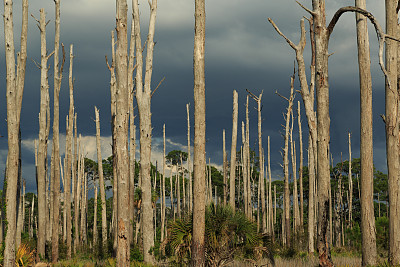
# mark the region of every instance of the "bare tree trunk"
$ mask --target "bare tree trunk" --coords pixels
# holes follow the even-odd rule
[[[116,223],[117,229],[117,266],[125,266],[129,265],[129,204],[129,165],[127,149],[128,147],[128,129],[129,107],[128,102],[129,98],[128,77],[128,63],[127,12],[128,7],[126,0],[116,0],[116,21],[117,43],[115,62],[116,86],[116,93],[115,97],[116,101],[115,135],[115,152],[114,156],[116,161],[116,177],[114,177],[114,186],[116,186],[118,191],[117,198],[117,219]]]
[[[227,174],[226,157],[225,138],[225,129],[223,129],[223,204],[226,205],[227,195]]]
[[[95,106],[95,110],[96,132],[96,142],[97,150],[98,170],[99,178],[100,194],[101,198],[102,216],[102,240],[103,252],[104,254],[107,250],[107,228],[106,207],[106,201],[105,188],[103,171],[102,158],[101,152],[100,127],[99,111]]]
[[[304,210],[303,189],[303,150],[302,131],[301,118],[300,105],[300,101],[298,101],[298,121],[299,137],[300,163],[299,161],[300,166],[299,167],[299,183],[300,189],[299,187],[300,193],[300,232],[303,233],[304,229]]]
[[[22,200],[22,190],[19,190],[19,202],[18,206],[19,206],[17,217],[16,234],[16,249],[17,251],[21,243],[22,225],[23,224],[22,219],[22,214],[24,210],[24,208]]]
[[[258,97],[253,94],[249,91],[247,89],[247,91],[253,99],[257,102],[258,120],[258,145],[260,162],[261,164],[261,158],[263,158],[262,137],[262,123],[261,112],[262,106],[261,101],[263,92],[262,91]],[[265,233],[267,229],[266,228],[267,223],[266,222],[266,217],[265,196],[265,183],[264,166],[263,168],[260,164],[260,177],[261,181],[260,185],[261,202],[261,206],[262,214],[261,212],[262,224],[262,229],[263,233]]]
[[[165,123],[163,126],[163,160],[162,179],[162,185],[161,206],[161,244],[164,240],[165,232],[165,214],[166,206],[165,187],[165,155],[166,151],[165,130]],[[191,204],[190,196],[189,199],[189,208]],[[190,144],[189,147],[189,155],[190,153]]]
[[[150,168],[151,146],[151,135],[152,130],[151,123],[151,80],[152,76],[153,60],[155,23],[157,10],[157,0],[153,0],[149,2],[150,8],[150,17],[148,37],[146,42],[147,46],[145,73],[145,80],[143,85],[142,76],[143,67],[142,48],[140,33],[139,9],[137,0],[133,0],[133,5],[135,25],[136,57],[137,68],[136,69],[136,98],[139,112],[140,128],[140,151],[142,187],[142,220],[144,261],[148,263],[154,263],[154,256],[148,252],[154,245],[153,209],[151,199],[151,183]]]
[[[96,185],[94,188],[94,214],[93,231],[93,246],[95,247],[97,245],[98,239],[97,222],[97,194],[98,190]]]
[[[22,19],[21,42],[21,51],[17,55],[17,71],[15,68],[15,53],[14,44],[13,21],[13,5],[12,0],[4,0],[4,35],[6,59],[6,81],[7,115],[8,149],[6,168],[7,170],[7,177],[11,177],[7,181],[7,189],[5,193],[5,197],[7,228],[5,240],[4,261],[4,266],[14,266],[15,254],[16,221],[17,217],[17,201],[18,181],[20,150],[19,146],[20,116],[24,84],[27,53],[27,38],[28,16],[28,0],[22,1]]]
[[[64,200],[64,205],[66,208],[66,236],[67,254],[67,258],[71,258],[72,252],[71,248],[72,242],[72,232],[71,209],[71,173],[75,171],[72,168],[72,160],[73,132],[74,117],[74,113],[73,82],[73,78],[72,74],[73,66],[73,46],[71,43],[70,47],[70,51],[69,82],[69,91],[70,103],[67,127],[66,142],[66,164],[64,165],[65,171],[65,175]]]
[[[60,68],[59,65],[59,51],[60,29],[60,0],[55,0],[55,39],[54,62],[54,99],[53,122],[53,145],[54,161],[53,168],[54,166],[53,176],[54,180],[52,180],[53,188],[53,198],[52,202],[53,206],[52,237],[52,263],[54,264],[58,261],[58,257],[59,251],[58,252],[59,232],[59,222],[60,182],[60,170],[59,159],[60,155],[59,146],[59,96],[61,85],[62,75],[62,71],[65,59],[65,55],[63,53],[63,60]]]
[[[234,211],[235,209],[235,192],[236,162],[236,150],[237,140],[238,108],[238,95],[236,90],[234,90],[233,93],[233,113],[232,118],[233,116],[232,129],[232,140],[231,145],[230,166],[230,199],[230,205]]]
[[[361,212],[362,252],[362,262],[363,266],[376,265],[377,254],[376,245],[376,235],[373,196],[373,153],[372,122],[372,86],[370,64],[370,57],[367,22],[367,18],[356,12],[357,39],[358,47],[359,75],[360,79],[360,94],[361,104],[360,108],[361,124],[360,133],[361,137],[360,144],[361,170],[362,187]],[[352,206],[352,188],[350,163],[351,161],[351,141],[349,132],[349,187],[350,193],[349,208],[350,214]],[[355,0],[355,6],[366,10],[366,0]],[[351,225],[351,215],[349,219]]]
[[[351,144],[351,134],[349,131],[348,135],[349,139],[348,144],[349,142],[349,170],[348,174],[349,190],[349,208],[348,206],[349,212],[349,226],[352,230],[352,203],[353,189],[352,170],[352,163]],[[371,94],[371,98],[372,100],[372,96]],[[371,127],[372,129],[372,124]],[[361,136],[363,135],[362,133]],[[371,93],[372,95],[372,92]]]
[[[315,174],[315,166],[314,164],[315,162],[313,146],[313,141],[311,135],[309,135],[308,146],[308,158],[309,180],[309,188],[308,211],[308,253],[312,255],[314,252],[314,240],[315,234],[314,230],[315,222],[314,217],[315,219],[314,196]]]
[[[189,108],[189,104],[186,104],[187,114],[187,130],[188,148],[188,157],[187,161],[188,165],[189,183],[189,212],[192,212],[193,206],[193,189],[192,174],[191,169],[192,171],[191,162],[191,154],[190,135],[190,123]]]
[[[205,179],[205,172],[204,172],[206,164],[205,157],[205,70],[205,15],[205,0],[195,0],[195,26],[194,49],[194,104],[195,123],[194,152],[194,200],[195,198],[193,209],[193,223],[192,250],[191,266],[205,266],[205,245],[204,241],[205,225],[205,187],[204,183]]]
[[[284,159],[284,166],[283,164],[284,172],[284,208],[285,206],[284,213],[284,219],[285,223],[284,227],[285,233],[284,237],[286,246],[290,246],[290,238],[291,234],[290,227],[290,200],[289,177],[289,156],[288,152],[289,146],[289,137],[290,115],[292,111],[294,96],[294,76],[291,77],[290,97],[288,98],[282,97],[288,101],[288,107],[286,111],[285,122],[284,151],[283,155]]]
[[[78,163],[77,170],[77,179],[76,184],[74,213],[74,225],[75,229],[74,242],[74,254],[76,255],[78,247],[79,247],[79,239],[80,241],[79,234],[79,223],[78,225],[79,219],[79,207],[80,203],[81,187],[81,137],[80,135],[79,140],[79,149],[74,151],[78,151],[77,156],[77,165]],[[76,135],[75,133],[75,137],[76,139]],[[77,142],[74,143],[77,144]],[[75,129],[76,131],[76,126]]]
[[[46,166],[47,146],[46,131],[47,127],[46,123],[47,113],[47,95],[49,90],[47,62],[49,57],[47,54],[46,41],[46,21],[44,9],[40,9],[40,19],[39,24],[41,43],[41,85],[40,102],[39,125],[39,139],[38,146],[37,169],[37,179],[38,201],[38,223],[37,244],[37,252],[40,257],[45,258],[46,225],[47,208],[46,193]]]
[[[270,235],[271,233],[273,237],[274,235],[274,225],[276,221],[275,212],[273,212],[272,195],[272,178],[270,162],[270,136],[268,136],[268,166],[269,184],[269,208],[270,212],[269,219],[271,227],[270,231]],[[275,197],[275,210],[276,208],[276,195]]]
[[[299,231],[300,225],[300,220],[299,207],[298,198],[297,177],[296,156],[295,143],[292,138],[293,136],[293,132],[294,120],[293,113],[292,111],[291,118],[291,122],[292,120],[290,132],[291,153],[292,168],[293,178],[293,214],[294,220],[293,218],[294,223],[293,224],[294,234],[297,235]]]
[[[398,219],[400,215],[399,170],[400,172],[399,159],[399,132],[398,113],[399,113],[397,80],[398,82],[398,68],[397,64],[398,56],[398,44],[392,40],[387,40],[385,53],[386,65],[388,76],[386,79],[385,97],[386,105],[385,112],[386,140],[387,162],[388,169],[389,205],[390,214],[389,212],[389,265],[400,265],[400,224]],[[385,0],[386,12],[386,33],[397,38],[399,34],[396,9],[398,4],[397,1]]]

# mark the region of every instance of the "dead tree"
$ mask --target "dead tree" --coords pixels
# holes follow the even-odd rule
[[[40,32],[41,44],[41,62],[40,66],[41,74],[40,108],[39,117],[39,137],[38,144],[37,167],[37,179],[38,201],[38,223],[37,244],[37,252],[39,256],[45,258],[46,225],[47,208],[46,197],[46,170],[47,144],[48,140],[46,138],[47,137],[46,131],[48,126],[46,125],[47,121],[47,107],[48,103],[47,96],[49,93],[47,61],[52,54],[47,55],[46,40],[46,18],[44,9],[40,9],[40,21],[37,20]]]
[[[290,127],[289,129],[290,121],[290,115],[292,111],[294,98],[294,74],[291,78],[290,94],[289,98],[283,97],[285,96],[279,95],[276,91],[276,93],[288,102],[288,106],[286,110],[286,113],[284,117],[285,121],[285,127],[284,143],[283,158],[284,180],[284,214],[283,218],[284,222],[284,234],[283,238],[285,239],[285,245],[289,247],[290,245],[290,237],[291,233],[290,220],[290,201],[289,178],[289,156],[288,152],[289,146],[289,139]]]
[[[193,202],[193,233],[191,251],[192,251],[191,266],[205,266],[205,242],[204,238],[205,228],[205,169],[206,165],[205,154],[205,129],[206,125],[205,120],[205,38],[205,0],[195,0],[195,26],[194,49],[193,59],[194,71],[194,112],[195,116],[194,123],[195,127],[194,134],[194,191],[193,198],[197,200]]]
[[[15,251],[16,223],[18,207],[17,198],[20,157],[19,137],[20,129],[20,117],[25,77],[25,73],[27,53],[27,39],[28,17],[28,0],[22,1],[22,20],[21,43],[21,50],[17,55],[17,64],[15,64],[15,59],[13,19],[13,4],[12,0],[4,0],[4,22],[6,69],[7,121],[8,145],[8,150],[6,167],[7,183],[7,188],[5,193],[6,217],[8,225],[5,234],[4,266],[14,266],[15,262]]]
[[[234,90],[233,93],[233,100],[232,131],[231,153],[230,156],[230,194],[229,192],[230,198],[230,205],[234,211],[235,209],[235,189],[236,167],[236,149],[237,143],[238,111],[238,95],[236,90]]]
[[[262,106],[261,101],[263,92],[262,91],[258,97],[252,93],[248,90],[247,91],[253,99],[257,102],[258,122],[258,141],[259,155],[260,161],[262,157],[263,159],[262,137],[262,127],[261,122],[262,124],[261,112]],[[266,217],[265,196],[265,187],[264,168],[263,166],[262,168],[260,163],[260,175],[259,179],[261,179],[260,185],[261,203],[261,211],[262,211],[261,215],[262,221],[261,220],[262,225],[262,229],[263,233],[265,233],[267,229],[266,228],[267,225],[266,221]]]
[[[102,236],[103,252],[107,251],[106,250],[107,244],[107,229],[106,208],[106,203],[105,186],[104,179],[102,162],[101,147],[100,136],[101,138],[100,131],[100,124],[99,111],[95,106],[95,110],[96,132],[96,141],[97,153],[98,167],[99,183],[101,200],[102,218]]]

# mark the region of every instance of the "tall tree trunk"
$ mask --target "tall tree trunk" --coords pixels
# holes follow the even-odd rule
[[[289,247],[290,245],[290,238],[291,234],[290,227],[290,200],[289,177],[289,140],[290,128],[289,130],[290,122],[290,115],[292,111],[294,96],[294,76],[291,76],[290,97],[288,98],[282,97],[288,101],[288,107],[286,111],[285,121],[284,150],[283,154],[284,182],[284,222],[284,235],[285,245]]]
[[[385,53],[386,65],[388,76],[386,77],[385,98],[386,105],[385,108],[386,145],[388,176],[389,206],[389,263],[392,265],[400,265],[400,223],[398,219],[400,215],[399,170],[400,172],[399,151],[399,132],[398,113],[399,113],[397,80],[398,82],[398,68],[397,64],[398,56],[398,43],[392,40],[387,40]],[[398,37],[398,22],[396,10],[398,3],[392,0],[385,0],[386,12],[386,33],[392,36]]]
[[[368,33],[367,22],[367,18],[356,12],[357,39],[360,86],[360,135],[361,179],[361,216],[362,248],[362,266],[376,265],[377,261],[376,238],[375,218],[374,213],[373,188],[373,154],[372,99],[372,86],[370,64],[370,57]],[[350,215],[352,206],[352,196],[351,167],[351,141],[349,132],[349,188],[350,192],[349,207]],[[366,0],[355,0],[355,6],[366,10]],[[349,221],[351,225],[351,214]]]
[[[308,253],[312,255],[314,252],[315,233],[314,231],[315,219],[314,221],[315,215],[315,209],[314,202],[315,204],[314,195],[315,188],[314,190],[315,182],[315,162],[313,146],[313,141],[311,136],[309,133],[308,148],[308,159],[309,179],[309,188],[308,211]]]
[[[74,242],[74,253],[76,256],[77,250],[80,244],[79,243],[80,238],[79,237],[79,223],[78,225],[79,219],[79,207],[80,203],[81,187],[81,157],[81,136],[80,134],[78,144],[79,142],[78,148],[79,149],[74,151],[78,151],[77,156],[77,180],[75,185],[76,185],[74,209],[74,225],[75,229]],[[76,131],[76,126],[75,129]],[[76,138],[76,133],[75,136]],[[75,144],[77,143],[76,141]]]
[[[59,156],[60,158],[59,143],[59,95],[61,86],[62,74],[62,70],[65,59],[63,55],[63,60],[60,68],[59,65],[60,19],[60,0],[55,0],[55,38],[54,61],[54,96],[53,125],[53,146],[52,148],[54,156],[53,173],[53,178],[52,182],[53,188],[53,197],[52,201],[53,209],[52,234],[52,263],[55,264],[58,260],[59,250],[58,252],[59,232],[59,223],[60,181],[60,163]]]
[[[300,220],[299,207],[298,198],[297,177],[297,171],[295,143],[293,140],[293,134],[294,118],[293,113],[292,111],[291,118],[291,122],[292,120],[290,132],[291,154],[292,167],[293,181],[293,214],[294,220],[293,218],[294,223],[293,224],[294,234],[297,235],[299,231],[300,225]]]
[[[73,71],[73,46],[71,43],[70,47],[70,51],[69,82],[69,92],[70,102],[68,120],[67,126],[66,143],[66,163],[64,166],[65,170],[64,205],[66,208],[66,236],[67,254],[67,258],[71,258],[72,252],[71,248],[72,238],[72,232],[71,209],[71,173],[73,172],[72,167],[72,157],[73,135],[74,113],[73,82],[72,69]]]
[[[136,98],[138,106],[140,126],[140,154],[141,166],[142,204],[142,220],[144,261],[148,263],[154,262],[154,256],[148,252],[154,245],[153,211],[151,199],[151,183],[150,168],[151,146],[151,135],[152,130],[151,123],[151,82],[153,65],[154,37],[157,8],[157,0],[153,0],[149,2],[150,8],[150,16],[149,29],[146,43],[147,45],[145,73],[145,79],[143,84],[142,78],[143,68],[142,47],[140,33],[139,9],[137,0],[133,0],[133,5],[135,25],[134,27],[136,46],[136,61],[137,65],[136,72]]]
[[[22,19],[21,42],[21,51],[17,55],[17,71],[15,68],[15,57],[13,25],[13,5],[12,0],[4,0],[4,34],[6,61],[6,88],[7,110],[7,122],[8,144],[8,150],[6,167],[7,171],[7,189],[5,193],[5,197],[7,228],[5,240],[4,261],[4,266],[14,266],[15,262],[15,247],[17,211],[18,210],[17,201],[18,181],[20,150],[19,146],[20,116],[24,84],[27,53],[27,38],[28,16],[28,0],[22,1]]]
[[[298,119],[299,139],[300,160],[299,165],[300,163],[299,170],[299,175],[300,205],[300,232],[303,233],[304,229],[304,213],[303,186],[303,148],[302,131],[301,118],[300,105],[300,101],[298,101]]]
[[[235,189],[236,167],[236,149],[237,143],[238,111],[238,95],[236,90],[233,90],[233,104],[232,135],[231,148],[230,161],[230,191],[229,198],[230,202],[229,203],[233,210],[235,210]]]
[[[205,266],[205,242],[204,238],[205,228],[205,172],[204,172],[206,164],[205,155],[205,68],[205,0],[195,0],[195,26],[194,49],[194,57],[193,61],[194,67],[194,112],[195,116],[194,159],[194,194],[193,198],[197,200],[193,204],[193,223],[192,250],[191,266]]]
[[[46,18],[44,9],[40,9],[40,19],[39,24],[41,43],[41,86],[40,101],[39,124],[39,140],[38,145],[37,168],[37,179],[38,201],[38,223],[37,244],[37,252],[40,257],[45,258],[46,225],[47,208],[46,197],[46,166],[47,146],[46,131],[47,127],[46,123],[47,113],[47,95],[49,90],[47,62],[49,57],[47,54],[46,41]]]
[[[106,207],[106,201],[105,188],[103,171],[102,158],[101,152],[100,127],[99,111],[95,106],[95,110],[96,132],[96,143],[97,151],[98,169],[99,179],[100,195],[101,199],[102,219],[102,244],[103,252],[104,254],[107,250],[107,228]]]
[[[129,204],[129,165],[127,149],[128,147],[128,124],[129,108],[128,101],[129,97],[128,78],[128,63],[127,12],[128,7],[126,0],[116,0],[116,21],[117,43],[115,62],[116,86],[116,112],[115,125],[116,129],[115,144],[116,177],[114,177],[114,184],[117,188],[117,219],[116,223],[117,235],[117,266],[125,266],[129,265]]]

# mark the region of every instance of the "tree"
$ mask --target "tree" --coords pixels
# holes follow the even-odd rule
[[[392,40],[387,40],[385,54],[387,74],[385,84],[385,117],[386,139],[386,148],[389,188],[389,232],[389,263],[392,265],[400,265],[400,223],[398,219],[400,215],[400,203],[399,174],[400,170],[399,153],[399,133],[398,112],[399,108],[398,103],[399,98],[397,85],[398,81],[398,43]],[[389,0],[385,0],[386,14],[386,34],[396,37],[398,36],[398,28],[397,1]]]
[[[13,25],[13,4],[12,0],[4,0],[4,22],[6,65],[6,87],[7,109],[7,122],[8,144],[8,150],[6,172],[7,177],[6,204],[6,212],[7,228],[5,234],[4,266],[14,266],[15,252],[16,218],[18,208],[17,203],[17,197],[19,170],[19,159],[20,151],[19,144],[20,122],[20,117],[24,84],[27,53],[27,39],[28,17],[28,0],[22,1],[22,20],[21,43],[21,50],[18,56],[18,61],[16,66],[15,61],[15,57]]]
[[[116,0],[116,8],[117,14],[116,21],[117,43],[115,62],[116,86],[115,98],[116,102],[115,133],[115,149],[114,154],[116,165],[116,182],[114,178],[114,184],[117,188],[118,194],[113,196],[117,199],[118,204],[116,213],[118,218],[115,222],[117,232],[117,265],[122,266],[129,266],[129,211],[129,185],[129,165],[127,149],[128,143],[128,118],[129,110],[128,101],[129,97],[128,82],[128,71],[127,66],[128,62],[127,48],[128,50],[127,29],[127,0]]]
[[[233,90],[233,100],[232,131],[232,140],[231,144],[230,165],[230,196],[229,203],[233,210],[235,210],[235,193],[236,165],[236,155],[237,135],[238,113],[238,95],[236,90]]]
[[[193,204],[193,233],[191,251],[192,251],[191,266],[205,266],[205,249],[204,245],[205,223],[205,169],[206,164],[205,155],[205,128],[206,124],[205,119],[205,0],[195,0],[195,26],[194,49],[193,61],[194,75],[194,112],[195,116],[194,123],[195,127],[194,132],[194,171],[193,175],[194,183],[194,190],[193,198],[197,200]]]
[[[377,256],[376,245],[376,234],[374,210],[373,199],[373,152],[372,102],[372,86],[370,66],[370,56],[368,35],[367,20],[363,15],[356,13],[357,42],[358,48],[359,77],[360,81],[360,139],[361,175],[361,206],[362,218],[361,222],[362,244],[362,262],[363,266],[376,265]],[[366,10],[366,0],[355,0],[355,6]],[[350,149],[350,133],[349,135],[349,150]],[[350,175],[349,181],[352,180]],[[352,161],[350,157],[349,163]],[[352,182],[351,189],[352,191]]]
[[[40,257],[45,257],[46,225],[47,208],[46,199],[46,167],[47,163],[46,159],[47,155],[47,137],[46,130],[48,126],[46,125],[47,121],[47,109],[48,101],[47,97],[49,93],[48,76],[47,62],[51,54],[47,56],[46,41],[46,18],[44,9],[40,9],[40,21],[37,20],[39,25],[41,42],[41,63],[40,67],[41,75],[40,103],[39,122],[39,136],[37,162],[37,185],[39,213],[38,216],[38,225],[37,252]]]
[[[69,92],[70,102],[69,113],[67,117],[67,123],[66,146],[66,156],[64,168],[65,168],[65,183],[64,192],[65,196],[64,200],[64,204],[66,216],[66,230],[67,252],[67,258],[71,258],[72,251],[71,247],[72,239],[72,232],[71,209],[71,186],[72,152],[72,147],[73,145],[72,141],[73,137],[74,111],[73,85],[73,78],[72,74],[73,62],[73,46],[71,43],[70,48],[70,58],[69,81]]]
[[[102,237],[103,251],[106,251],[107,243],[107,229],[106,208],[106,201],[105,188],[103,170],[102,158],[101,153],[100,132],[100,126],[99,111],[95,106],[96,131],[96,140],[97,152],[98,166],[99,182],[101,199],[102,219]]]
[[[149,252],[154,245],[153,209],[151,199],[151,177],[150,173],[151,141],[152,132],[151,121],[151,98],[152,94],[151,87],[151,82],[153,66],[154,37],[157,8],[157,0],[149,1],[150,9],[150,16],[149,27],[146,44],[147,48],[146,55],[144,84],[143,81],[143,69],[144,67],[142,54],[141,31],[139,13],[138,0],[133,0],[134,35],[136,48],[136,99],[138,107],[140,128],[140,158],[141,162],[140,166],[142,197],[142,221],[143,239],[144,261],[150,263],[154,261],[153,255]]]

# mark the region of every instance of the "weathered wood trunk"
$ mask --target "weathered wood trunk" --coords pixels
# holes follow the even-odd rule
[[[397,84],[398,80],[398,43],[392,40],[387,40],[385,53],[386,67],[388,74],[386,78],[385,97],[385,117],[386,139],[386,150],[387,156],[388,178],[389,204],[389,263],[393,265],[400,265],[400,222],[398,219],[400,216],[400,209],[399,174],[400,170],[399,153],[399,130],[398,115],[399,111],[398,100],[399,100]],[[389,0],[385,0],[386,10],[386,33],[392,36],[398,37],[398,18],[396,10],[397,6],[397,1]]]
[[[39,23],[41,43],[41,82],[40,101],[39,124],[38,156],[37,157],[37,179],[38,201],[38,223],[37,244],[37,252],[40,257],[45,257],[46,226],[47,207],[46,194],[46,169],[47,143],[46,134],[47,124],[46,126],[47,118],[47,95],[49,90],[48,79],[48,73],[47,64],[48,58],[46,44],[46,18],[44,9],[40,9],[40,19]]]
[[[236,167],[236,154],[237,138],[238,116],[238,95],[236,90],[234,90],[233,93],[233,105],[232,126],[232,139],[231,144],[230,165],[230,184],[229,203],[233,210],[235,210],[235,189]]]
[[[96,140],[97,154],[98,166],[99,182],[102,212],[102,244],[103,252],[106,252],[107,248],[107,229],[106,208],[106,203],[105,186],[104,179],[102,162],[101,147],[100,136],[101,138],[100,131],[100,124],[99,111],[95,106],[95,110],[96,132]]]
[[[7,230],[5,234],[4,266],[14,266],[15,262],[15,246],[17,215],[18,206],[17,201],[18,181],[20,164],[19,160],[20,156],[19,140],[20,124],[20,116],[24,86],[25,72],[27,53],[27,38],[28,16],[28,0],[22,1],[22,20],[21,43],[21,50],[17,57],[17,71],[15,65],[15,56],[13,26],[13,5],[12,0],[4,0],[4,32],[6,67],[6,88],[7,110],[7,122],[8,144],[8,150],[6,167],[7,183],[7,188],[5,192],[6,218],[7,222]]]
[[[128,80],[128,61],[127,14],[128,5],[126,0],[116,0],[116,21],[117,43],[115,62],[116,86],[116,102],[115,135],[115,147],[114,156],[116,163],[116,177],[114,177],[114,184],[117,188],[117,219],[116,223],[117,235],[117,266],[128,266],[130,261],[129,256],[129,178],[128,143],[128,122],[129,110],[128,101],[129,97]]]
[[[70,47],[70,51],[69,82],[69,92],[70,102],[68,120],[67,126],[66,143],[66,161],[64,166],[65,170],[65,176],[64,199],[66,227],[66,236],[67,254],[67,258],[71,258],[72,254],[72,232],[71,209],[71,183],[72,163],[73,132],[74,116],[74,110],[73,85],[74,83],[72,74],[73,66],[73,46],[71,43]]]
[[[193,198],[197,200],[193,204],[193,234],[191,252],[192,250],[191,266],[205,266],[205,245],[204,241],[205,225],[205,168],[206,164],[205,155],[205,129],[206,125],[205,118],[205,14],[205,0],[195,0],[195,29],[193,65],[194,63],[194,108],[195,120],[194,152],[194,193]]]

